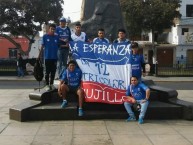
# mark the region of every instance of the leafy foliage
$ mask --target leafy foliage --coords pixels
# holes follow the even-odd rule
[[[143,28],[141,21],[142,23],[143,17],[143,13],[142,8],[143,10],[142,3],[140,0],[121,0],[121,3],[122,9],[125,15],[125,21],[130,38],[131,38],[137,35],[140,35],[142,31],[142,26]]]
[[[2,32],[9,32],[13,35],[22,35],[29,39],[29,42],[32,43],[35,36],[41,29],[42,24],[44,23],[46,24],[50,22],[48,21],[52,21],[57,22],[58,20],[62,15],[62,9],[63,11],[61,4],[64,4],[63,0],[0,0],[0,33],[2,37],[6,34],[2,35]]]
[[[169,28],[172,24],[173,26],[173,19],[176,17],[180,17],[180,14],[178,10],[177,12],[177,9],[180,5],[180,0],[120,0],[121,5],[122,9],[125,14],[127,28],[131,37],[137,34],[139,35],[142,31],[143,30],[151,31],[153,32],[157,31],[158,32],[162,32],[164,28]]]

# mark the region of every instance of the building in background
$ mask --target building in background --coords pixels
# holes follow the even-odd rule
[[[7,39],[3,37],[0,37],[0,58],[2,59],[6,59],[10,58],[11,59],[17,58],[17,54],[18,50],[14,44],[13,44]],[[22,50],[27,51],[27,50],[29,46],[29,42],[26,38],[22,37],[14,37],[13,40],[21,45],[22,49]]]
[[[174,19],[175,25],[170,28],[172,29],[169,29],[165,30],[163,34],[161,36],[157,36],[157,38],[155,38],[156,43],[157,42],[156,46],[157,52],[157,58],[158,66],[163,67],[161,66],[171,67],[175,66],[175,64],[181,65],[185,67],[193,67],[193,0],[184,0],[182,1],[181,2],[181,6],[179,10],[182,15],[183,16],[179,19]],[[152,35],[151,33],[143,35],[149,39],[145,41],[140,41],[138,42],[142,45],[141,46],[146,63],[153,64],[152,55],[153,57],[152,42]]]
[[[174,63],[185,64],[192,66],[193,66],[193,1],[191,0],[184,0],[186,1],[182,1],[181,6],[179,10],[182,15],[181,19],[176,19],[175,22],[175,26],[173,26],[169,35],[168,39],[169,43],[177,45],[176,46],[176,48],[174,50],[175,53],[174,58]]]
[[[7,39],[3,37],[0,37],[0,59],[13,59],[17,58],[18,48]],[[37,37],[36,35],[34,43],[32,44],[30,52],[25,56],[22,56],[25,58],[23,59],[28,58],[37,58],[38,54],[39,54],[39,50],[41,42],[40,43],[41,39],[38,35]],[[29,47],[29,40],[24,37],[20,36],[16,37],[11,38],[13,39],[13,40],[21,45],[23,51],[27,51]]]

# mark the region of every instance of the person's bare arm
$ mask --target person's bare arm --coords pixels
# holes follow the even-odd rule
[[[150,94],[150,89],[147,89],[146,92],[146,98],[142,101],[144,102],[149,100]]]
[[[44,45],[42,45],[39,51],[38,59],[40,59],[41,56],[43,51]]]

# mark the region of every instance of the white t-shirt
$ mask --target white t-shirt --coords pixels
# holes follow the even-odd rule
[[[79,41],[85,42],[87,38],[86,37],[86,33],[85,32],[81,32],[81,33],[78,37],[74,32],[71,36],[72,40],[76,42]]]

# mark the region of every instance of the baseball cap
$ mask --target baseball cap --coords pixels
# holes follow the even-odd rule
[[[58,20],[61,22],[66,22],[66,19],[63,17]]]

